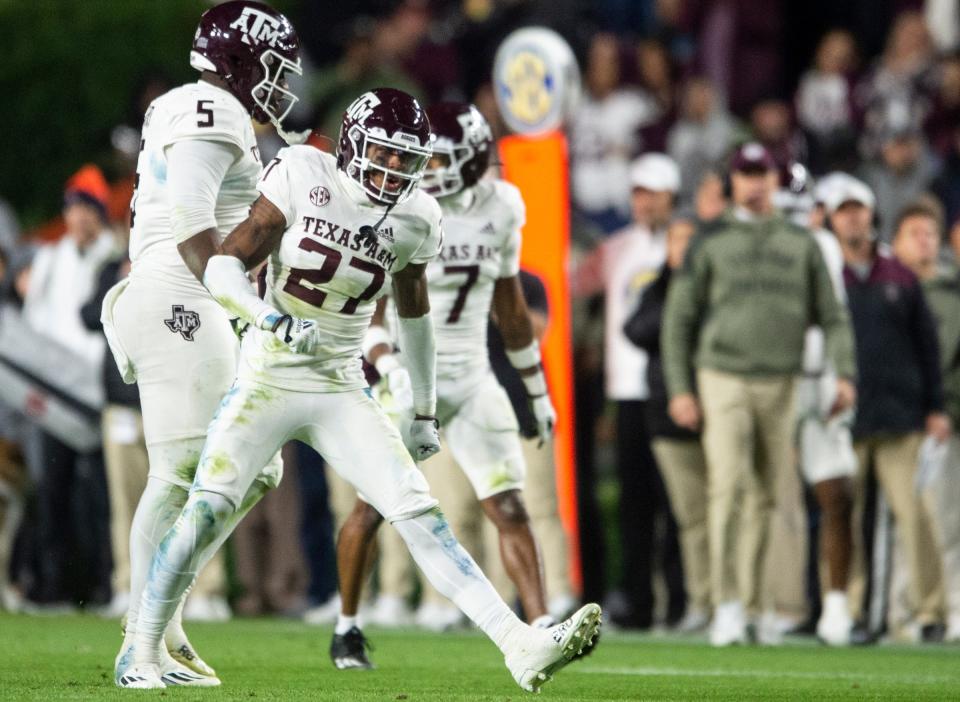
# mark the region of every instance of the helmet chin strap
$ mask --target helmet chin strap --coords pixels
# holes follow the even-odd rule
[[[359,228],[360,233],[368,243],[370,243],[376,240],[377,236],[376,232],[383,223],[389,214],[395,203],[387,204],[385,211],[376,224],[371,227],[370,225],[364,225]]]

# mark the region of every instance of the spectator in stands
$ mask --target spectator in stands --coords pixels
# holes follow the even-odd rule
[[[960,222],[960,120],[953,124],[953,139],[950,151],[947,155],[940,173],[933,184],[932,189],[941,202],[945,210],[945,218],[948,223]]]
[[[670,56],[665,45],[655,40],[649,39],[640,42],[636,49],[637,69],[640,85],[655,105],[655,113],[647,124],[640,128],[639,151],[664,152],[669,131],[676,119],[677,113],[677,88]]]
[[[887,244],[891,242],[896,219],[900,211],[930,187],[936,174],[937,167],[927,148],[923,135],[919,128],[906,122],[895,122],[888,125],[880,138],[881,148],[879,158],[865,163],[861,170],[862,179],[875,195],[876,213],[879,218],[878,238],[881,243]]]
[[[810,167],[819,173],[836,168],[853,165],[849,162],[856,157],[856,151],[852,97],[852,77],[857,64],[857,51],[854,37],[847,30],[835,29],[825,34],[816,50],[814,66],[802,76],[795,98],[795,105],[798,123],[806,132],[810,145]]]
[[[653,622],[653,598],[652,581],[654,520],[658,511],[669,511],[668,505],[658,503],[657,496],[664,493],[651,448],[646,425],[646,405],[649,395],[646,378],[647,355],[628,341],[623,331],[624,325],[647,286],[655,280],[666,257],[666,229],[680,185],[679,172],[675,162],[663,154],[649,153],[632,163],[629,182],[632,187],[633,223],[608,238],[574,271],[570,291],[574,297],[604,292],[606,399],[616,403],[616,443],[617,469],[620,486],[620,532],[622,536],[624,577],[628,611],[622,618],[623,623],[636,628],[648,628]],[[678,579],[671,593],[670,604],[672,619],[682,616],[683,585]]]
[[[936,83],[937,89],[932,101],[932,106],[924,125],[924,130],[927,135],[934,153],[945,159],[956,152],[956,130],[960,120],[960,53],[955,53],[944,57],[938,62],[936,70]]]
[[[854,328],[859,371],[858,386],[859,402],[852,433],[859,468],[853,482],[854,544],[849,593],[853,617],[861,618],[867,577],[862,529],[866,498],[866,476],[872,469],[894,516],[910,574],[912,615],[920,627],[938,625],[942,614],[942,588],[939,561],[927,515],[915,488],[920,446],[925,433],[941,441],[948,439],[951,425],[944,408],[938,341],[935,326],[917,278],[905,266],[879,251],[871,225],[875,196],[865,184],[850,177],[829,191],[826,204],[830,225],[840,241],[845,261],[844,276],[850,313]]]
[[[40,579],[30,597],[41,604],[64,603],[74,598],[96,601],[108,599],[107,517],[105,513],[107,498],[104,482],[102,460],[99,452],[80,454],[57,438],[35,426],[31,429],[27,455],[30,472],[37,484],[37,541],[40,552]],[[100,270],[115,253],[115,238],[105,229],[108,186],[99,169],[89,164],[76,173],[66,184],[63,214],[68,231],[59,242],[39,249],[32,263],[23,310],[25,319],[35,331],[74,352],[77,366],[88,367],[92,379],[99,375],[105,348],[103,336],[84,327],[79,310],[94,292]],[[79,562],[72,562],[69,547],[72,541],[83,554]]]
[[[875,158],[879,156],[884,137],[893,122],[900,129],[909,128],[916,129],[923,123],[929,108],[929,98],[935,90],[935,77],[932,71],[934,52],[930,35],[922,14],[916,11],[907,11],[898,16],[890,30],[884,52],[876,64],[856,86],[854,94],[855,105],[862,125],[861,152],[865,158]],[[883,202],[878,192],[878,201]]]
[[[960,275],[955,265],[944,265],[939,262],[941,225],[937,212],[922,204],[907,207],[899,217],[893,244],[897,259],[912,270],[921,282],[937,327],[944,392],[944,406],[951,423],[951,431],[944,470],[937,476],[929,476],[922,495],[942,559],[945,601],[948,616],[945,641],[960,642],[960,511],[956,508],[960,500],[960,439],[956,430],[960,425]],[[936,564],[930,563],[926,566],[933,569]]]
[[[592,39],[585,70],[585,90],[580,104],[570,123],[571,153],[571,185],[573,206],[584,218],[602,233],[607,234],[624,226],[630,219],[630,164],[638,149],[638,130],[653,120],[657,113],[656,102],[636,90],[621,87],[620,50],[618,39],[612,34],[599,33]]]
[[[728,152],[734,136],[734,122],[723,106],[713,84],[705,77],[694,77],[684,86],[680,109],[680,118],[670,130],[667,141],[667,151],[678,164],[680,171],[682,188],[679,194],[679,202],[686,204],[691,203],[698,187],[709,170],[717,165]]]
[[[646,375],[650,396],[646,406],[646,422],[655,456],[678,528],[686,596],[686,611],[676,630],[687,633],[702,630],[709,624],[711,611],[709,561],[707,530],[707,469],[699,432],[677,426],[668,414],[669,399],[664,377],[660,345],[663,312],[671,276],[680,268],[696,227],[696,219],[688,215],[678,215],[671,221],[666,238],[666,260],[657,278],[646,290],[636,311],[626,322],[623,333],[649,356]]]
[[[751,112],[751,128],[753,139],[763,145],[773,157],[781,174],[785,174],[792,163],[806,163],[806,141],[802,132],[795,128],[789,104],[783,100],[771,98],[757,102]]]
[[[855,374],[849,321],[835,294],[817,244],[807,232],[775,214],[772,200],[778,181],[774,158],[762,145],[750,141],[735,152],[731,167],[733,207],[718,219],[701,227],[681,271],[672,279],[664,316],[662,347],[672,420],[682,427],[695,431],[702,427],[708,470],[708,513],[711,591],[714,614],[710,639],[715,646],[747,641],[748,614],[757,615],[760,605],[761,570],[765,561],[767,530],[783,480],[798,481],[793,458],[795,376],[800,373],[805,330],[814,323],[822,325],[838,375],[836,411],[851,407],[855,395],[851,382]],[[738,579],[733,557],[739,541],[755,571]],[[737,517],[744,511],[756,510],[747,533]]]

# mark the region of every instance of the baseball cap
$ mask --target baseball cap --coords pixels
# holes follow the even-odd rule
[[[866,184],[850,175],[844,173],[833,176],[824,191],[818,197],[824,204],[829,213],[833,213],[845,203],[850,202],[856,202],[869,209],[874,209],[876,203],[874,194]]]
[[[730,172],[749,172],[777,170],[777,165],[770,151],[759,142],[747,142],[739,147],[735,152],[731,160]]]
[[[103,220],[107,220],[107,209],[110,193],[110,188],[100,169],[92,164],[86,164],[67,181],[64,194],[64,202],[65,206],[76,203],[82,203],[94,207],[100,214]]]
[[[679,169],[675,161],[665,154],[651,152],[641,156],[634,161],[630,168],[630,178],[631,186],[635,188],[642,188],[656,192],[663,192],[678,193],[680,186],[680,176]]]

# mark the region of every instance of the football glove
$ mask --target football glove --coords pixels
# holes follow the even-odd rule
[[[435,418],[418,416],[412,422],[408,430],[405,442],[408,450],[416,461],[423,461],[440,451],[439,423]]]
[[[542,446],[553,434],[557,416],[554,408],[548,394],[534,396],[530,398],[532,410],[537,423],[537,433],[539,438],[539,442],[538,446]]]
[[[279,340],[296,352],[307,354],[311,353],[316,346],[318,330],[312,321],[289,315],[282,315],[273,327],[271,331]]]

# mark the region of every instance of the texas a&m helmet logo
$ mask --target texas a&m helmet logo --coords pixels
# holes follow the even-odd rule
[[[194,334],[201,325],[199,315],[193,311],[185,310],[184,305],[173,305],[171,319],[165,319],[164,323],[172,333],[180,333],[183,338],[188,341],[194,341]]]
[[[263,43],[275,48],[283,26],[279,19],[253,7],[245,7],[240,16],[229,25],[231,29],[240,29],[243,43],[254,46]]]
[[[318,185],[311,190],[309,195],[310,201],[314,206],[321,207],[326,205],[330,199],[330,194],[328,189],[322,185]]]

